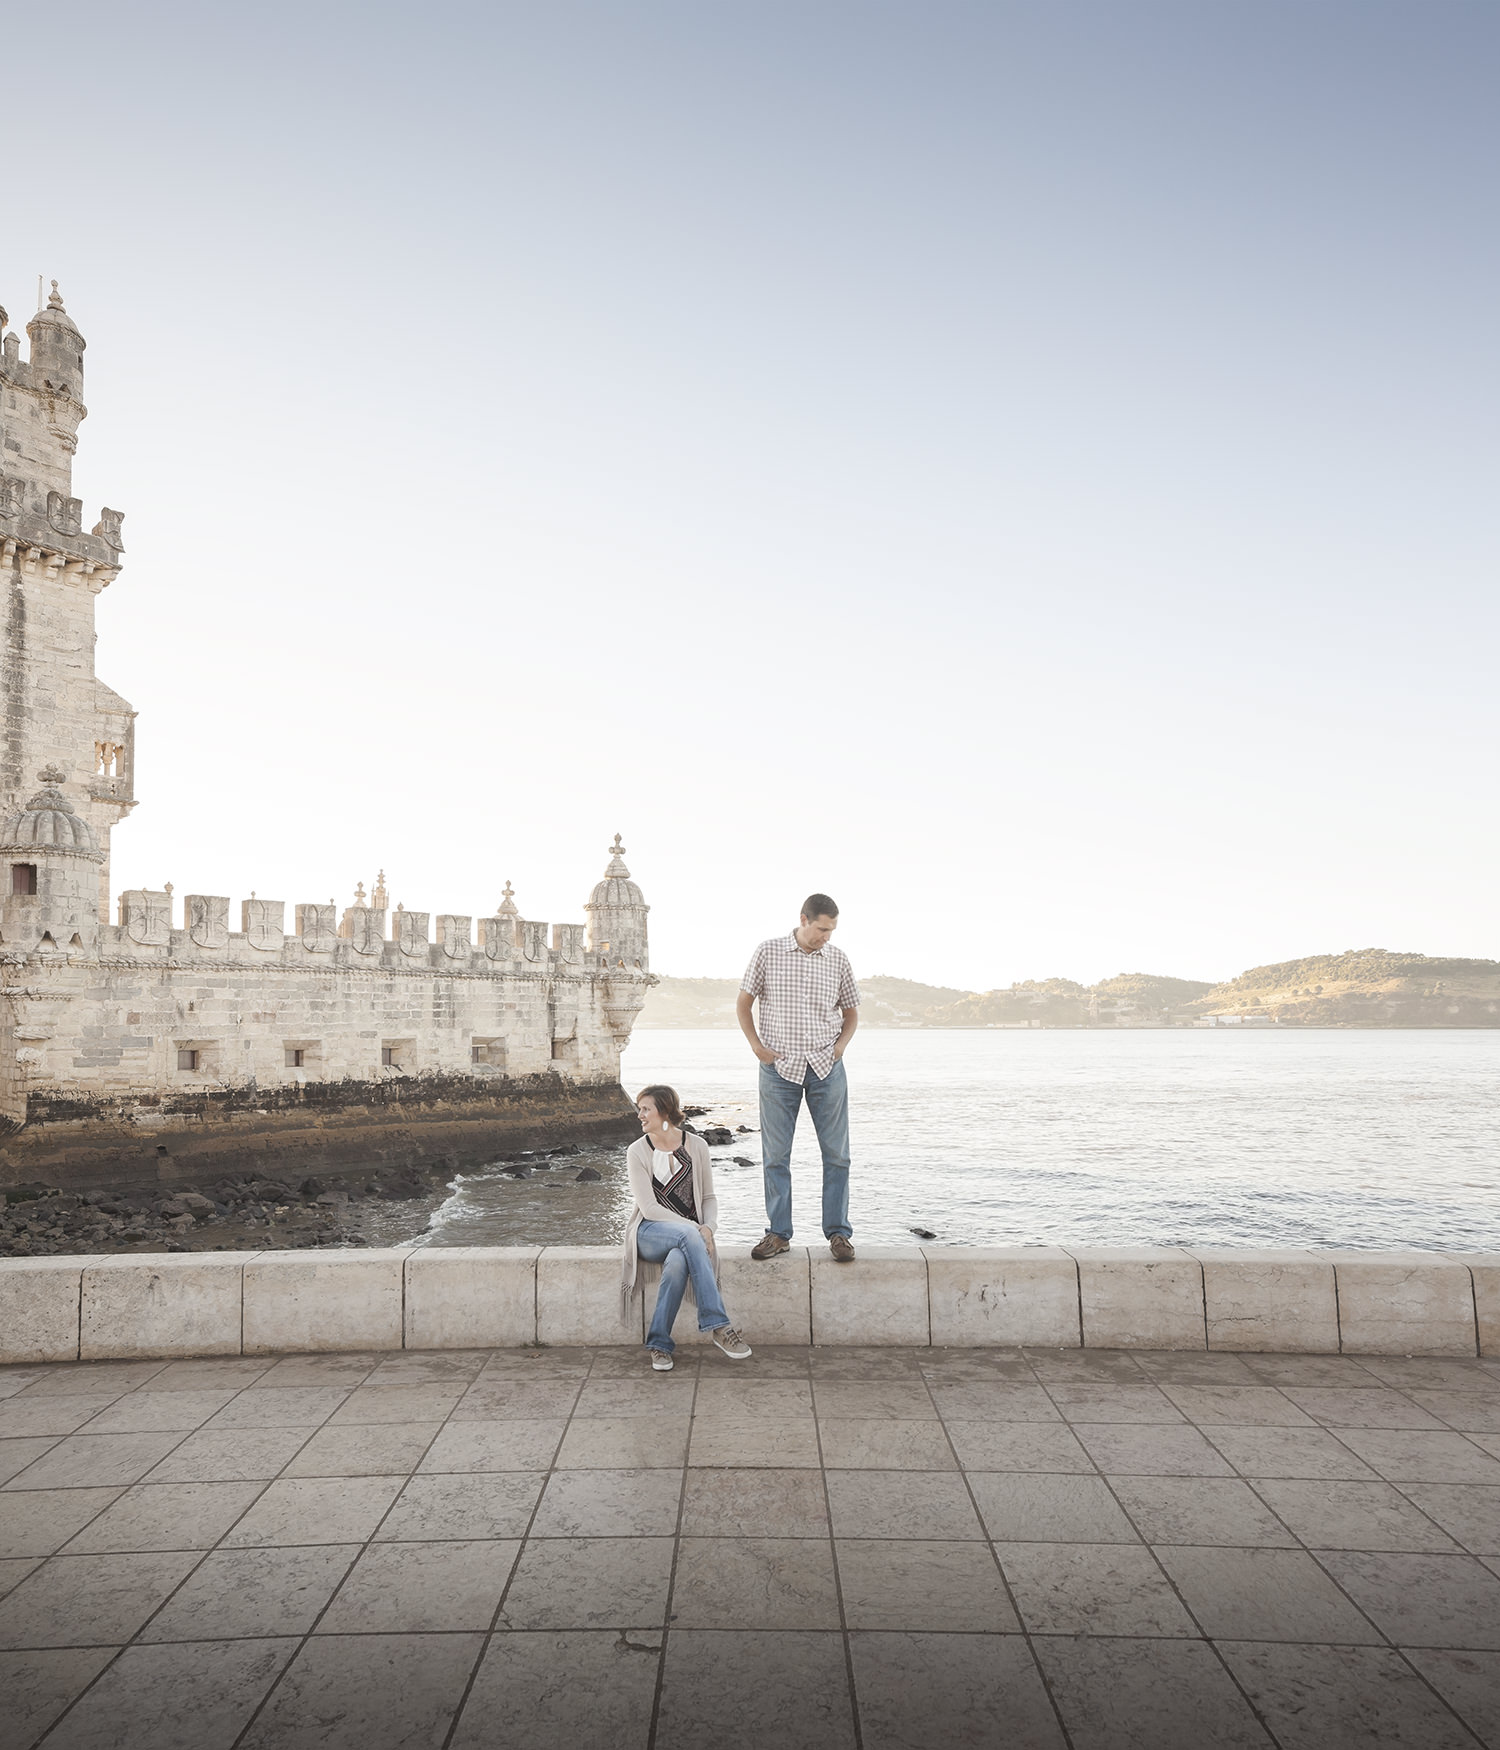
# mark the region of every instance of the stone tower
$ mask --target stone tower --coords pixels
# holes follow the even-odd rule
[[[88,829],[88,857],[98,860],[97,921],[108,923],[110,832],[133,806],[134,711],[94,675],[95,596],[117,576],[122,565],[121,513],[105,508],[86,535],[82,501],[72,495],[72,463],[79,425],[88,412],[82,400],[84,338],[66,312],[54,281],[51,296],[28,324],[29,359],[20,359],[20,339],[0,309],[0,576],[5,591],[4,634],[0,652],[5,728],[0,747],[0,816],[73,814]],[[36,809],[28,800],[42,770],[44,783],[66,806]]]
[[[620,835],[616,834],[604,878],[596,884],[584,909],[588,916],[587,951],[593,964],[645,973],[650,971],[646,919],[649,909],[638,886],[630,879]]]

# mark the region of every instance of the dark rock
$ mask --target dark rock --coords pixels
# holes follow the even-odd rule
[[[509,1169],[506,1175],[519,1180],[532,1178],[532,1171],[530,1167],[521,1166]]]
[[[602,1175],[597,1169],[585,1165],[575,1176],[575,1182],[595,1182],[602,1180]]]
[[[750,1167],[755,1164],[750,1158],[742,1156],[735,1156],[733,1159],[733,1164],[744,1167]]]
[[[938,1236],[931,1230],[920,1227],[911,1227],[909,1231],[921,1239],[926,1240],[933,1240]]]
[[[720,1126],[706,1128],[702,1133],[703,1140],[711,1146],[725,1146],[731,1144],[734,1139],[734,1134],[728,1128]]]
[[[683,1113],[685,1117],[697,1117],[706,1115],[708,1109],[701,1106],[691,1105],[683,1106]]]
[[[754,1127],[741,1124],[736,1127],[738,1134],[752,1134],[757,1133]]]

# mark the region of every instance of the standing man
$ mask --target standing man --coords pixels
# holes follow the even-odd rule
[[[805,1096],[821,1149],[823,1168],[823,1229],[835,1261],[851,1262],[855,1256],[848,1219],[849,1138],[846,1073],[841,1059],[856,1029],[859,993],[847,956],[829,940],[837,926],[838,907],[827,894],[814,893],[804,902],[797,930],[761,943],[753,955],[737,998],[737,1018],[760,1065],[759,1092],[767,1230],[750,1255],[760,1261],[788,1251],[792,1234],[790,1159],[799,1110]],[[759,1002],[759,1032],[752,1011],[757,998]]]

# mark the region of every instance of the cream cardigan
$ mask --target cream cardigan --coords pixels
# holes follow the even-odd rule
[[[628,1148],[626,1160],[632,1198],[632,1208],[624,1238],[622,1262],[622,1308],[627,1314],[631,1300],[645,1289],[638,1266],[637,1233],[641,1220],[647,1219],[686,1228],[696,1225],[676,1215],[656,1200],[652,1145],[643,1135]],[[699,1136],[684,1131],[684,1143],[692,1159],[694,1204],[699,1212],[701,1225],[717,1228],[718,1210],[708,1146]],[[715,1272],[718,1276],[717,1254],[715,1250]]]

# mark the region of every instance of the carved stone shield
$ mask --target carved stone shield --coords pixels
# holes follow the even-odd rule
[[[480,920],[480,930],[486,956],[489,960],[497,962],[509,962],[516,958],[516,941],[514,920],[506,915]]]
[[[305,949],[312,952],[331,952],[337,943],[337,927],[336,906],[319,904],[299,904],[296,909],[297,931]]]
[[[18,478],[0,476],[0,517],[10,518],[19,514],[24,508],[24,490],[25,482]]]
[[[428,930],[430,913],[399,910],[396,914],[396,938],[400,952],[405,955],[426,957],[429,945]]]
[[[548,925],[544,922],[523,921],[521,925],[522,951],[526,960],[535,963],[545,963],[548,957],[547,936]]]
[[[218,949],[227,946],[229,897],[195,895],[189,894],[185,900],[189,937],[199,948]]]
[[[584,925],[556,925],[554,931],[554,945],[560,952],[564,963],[570,965],[580,965],[584,957]]]
[[[242,930],[250,946],[262,952],[280,952],[284,943],[284,902],[253,899],[242,901]]]
[[[50,525],[59,535],[70,536],[80,535],[82,528],[82,499],[49,490],[47,501],[47,517]]]
[[[384,947],[385,912],[364,908],[354,908],[345,916],[349,939],[354,952],[363,955],[379,955]]]
[[[114,551],[123,553],[123,544],[121,530],[124,513],[103,507],[100,514],[100,520],[93,529],[92,534],[101,539]]]
[[[467,958],[471,950],[471,916],[454,914],[440,914],[438,918],[438,936],[445,956],[451,959]]]
[[[168,945],[170,938],[171,902],[169,893],[149,890],[128,890],[120,895],[121,920],[131,941],[139,945]]]

